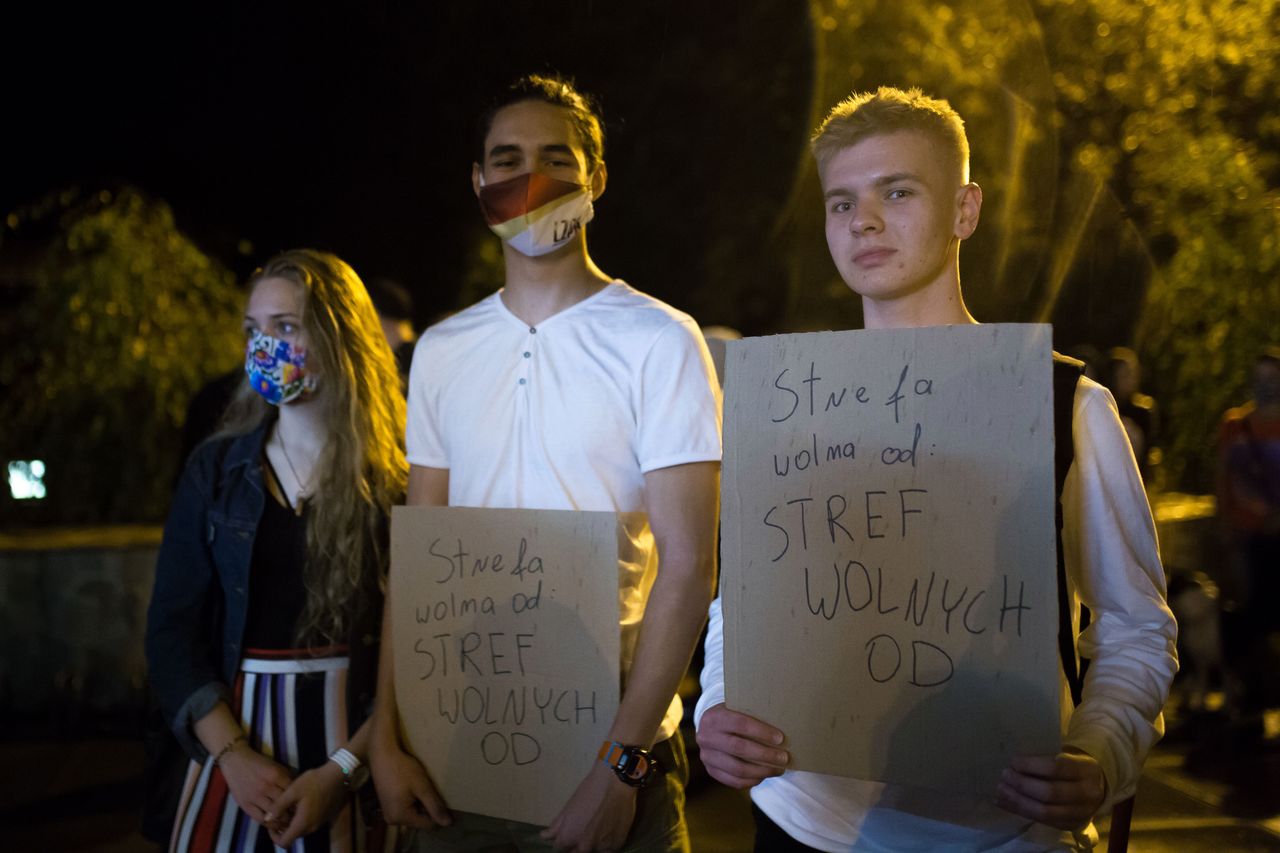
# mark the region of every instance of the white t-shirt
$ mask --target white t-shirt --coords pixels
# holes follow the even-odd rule
[[[1070,596],[1090,608],[1093,620],[1077,641],[1081,655],[1090,659],[1081,705],[1074,710],[1062,676],[1063,744],[1079,748],[1099,761],[1108,784],[1107,807],[1134,794],[1146,753],[1163,732],[1161,710],[1176,668],[1175,622],[1165,600],[1165,579],[1158,555],[1154,525],[1133,455],[1110,392],[1084,377],[1077,386],[1073,407],[1074,460],[1063,487],[1063,545]],[[824,851],[1027,851],[1086,849],[1098,838],[1092,827],[1076,836],[1013,815],[994,806],[995,792],[967,797],[803,771],[788,771],[751,789],[752,800],[783,830],[806,845]],[[722,616],[719,599],[712,606],[702,678],[703,692],[695,711],[696,723],[707,709],[724,701]]]
[[[507,309],[498,292],[427,330],[415,348],[409,383],[406,447],[410,464],[448,470],[450,506],[553,509],[639,513],[645,512],[644,474],[664,467],[721,459],[719,391],[711,361],[696,323],[689,316],[617,280],[532,329]],[[619,558],[623,676],[628,673],[647,596],[657,572],[657,556],[646,520],[628,526],[632,552]],[[680,702],[674,698],[658,736],[669,737],[680,720]]]

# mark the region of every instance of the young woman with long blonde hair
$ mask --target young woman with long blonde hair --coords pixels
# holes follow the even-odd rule
[[[306,838],[306,850],[362,850],[366,834],[350,794],[362,782],[373,671],[353,666],[355,655],[373,651],[387,561],[390,507],[403,499],[407,474],[403,448],[404,403],[392,355],[364,286],[351,268],[335,256],[309,249],[279,254],[251,276],[245,317],[247,376],[219,432],[193,452],[175,496],[158,561],[146,636],[150,675],[165,715],[193,761],[182,795],[171,844],[173,850],[267,850]]]

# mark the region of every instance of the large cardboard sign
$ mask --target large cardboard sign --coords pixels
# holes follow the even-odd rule
[[[999,773],[1013,753],[1055,753],[1060,747],[1050,328],[1036,325],[974,325],[775,336],[728,343],[726,386],[722,590],[727,706],[770,722],[786,732],[793,768],[944,790],[993,791]]]
[[[396,697],[408,745],[425,767],[450,808],[539,824],[552,821],[589,769],[615,715],[619,700],[619,656],[618,557],[622,517],[614,513],[432,507],[397,507],[393,510],[390,591]]]

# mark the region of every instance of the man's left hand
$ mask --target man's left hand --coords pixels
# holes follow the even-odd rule
[[[621,848],[630,830],[635,814],[637,789],[623,783],[608,766],[598,761],[577,788],[566,805],[541,836],[553,843],[555,849],[579,853],[617,850]]]
[[[1104,802],[1106,794],[1106,781],[1100,765],[1094,758],[1081,752],[1071,751],[1052,756],[1016,756],[1003,772],[997,791],[996,804],[1009,812],[1061,829],[1071,831],[1086,826]]]

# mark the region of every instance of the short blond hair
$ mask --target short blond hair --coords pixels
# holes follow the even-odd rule
[[[852,146],[870,137],[908,130],[924,133],[952,154],[963,183],[968,181],[970,151],[963,120],[946,100],[927,96],[918,87],[905,90],[892,87],[880,87],[875,92],[855,93],[835,105],[811,137],[811,151],[820,165],[839,151]]]

